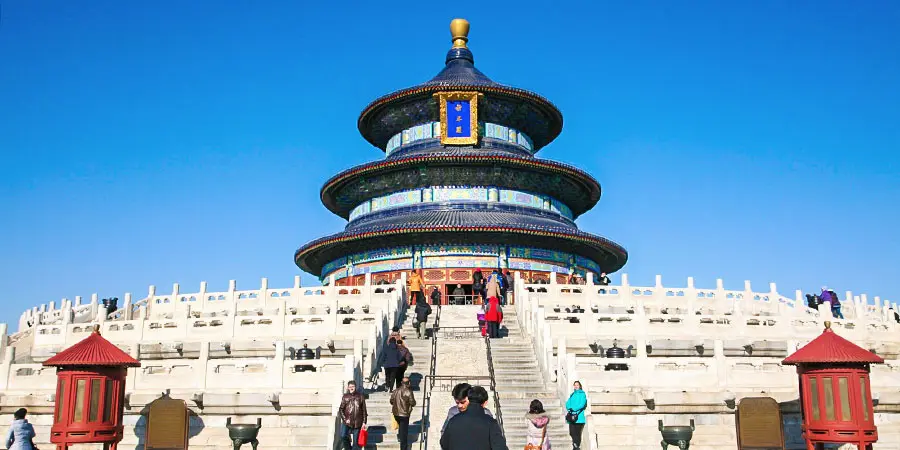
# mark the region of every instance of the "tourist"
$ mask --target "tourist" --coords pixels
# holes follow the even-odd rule
[[[33,440],[36,435],[33,427],[26,418],[27,412],[26,408],[20,408],[14,412],[14,419],[11,424],[5,440],[6,448],[12,450],[36,450]]]
[[[457,284],[456,288],[452,291],[452,298],[453,304],[461,305],[466,303],[465,299],[466,295],[465,291],[461,284]]]
[[[832,317],[840,319],[844,319],[841,309],[841,304],[835,292],[824,286],[822,288],[822,293],[819,295],[821,303],[829,302],[831,306]]]
[[[512,304],[512,297],[514,293],[514,282],[515,282],[513,274],[508,270],[510,269],[505,269],[503,275],[504,275],[504,279],[506,286],[506,291],[509,297],[505,299],[507,304]]]
[[[473,273],[473,286],[472,284],[473,300],[474,300],[475,295],[479,295],[483,302],[485,298],[484,289],[484,278],[481,270],[476,268]]]
[[[806,294],[807,304],[808,307],[812,309],[817,310],[820,302],[820,298],[817,295],[813,294]]]
[[[401,354],[397,343],[403,341],[399,339],[390,339],[382,353],[382,365],[385,375],[385,387],[389,392],[393,392],[397,375],[401,364]]]
[[[438,305],[442,304],[441,303],[441,294],[440,289],[436,286],[434,286],[432,291],[430,295],[431,304]]]
[[[403,378],[406,370],[411,363],[412,363],[413,357],[411,353],[402,340],[397,340],[397,346],[400,357],[399,364],[395,374],[396,387],[400,387]]]
[[[534,399],[530,404],[528,413],[525,417],[527,421],[526,450],[551,450],[550,440],[547,434],[549,426],[548,426],[550,419],[544,409],[541,401]]]
[[[607,286],[611,284],[611,280],[605,272],[602,272],[599,277],[598,280],[598,284],[601,286]]]
[[[472,386],[467,383],[460,383],[454,387],[451,393],[455,404],[449,408],[445,421],[441,429],[441,433],[444,433],[449,423],[450,419],[463,412],[465,412],[469,401],[467,395]],[[489,409],[485,408],[484,409],[485,414],[493,418],[493,416]]]
[[[428,317],[433,310],[426,300],[416,304],[415,309],[415,318],[414,325],[418,338],[423,338],[423,331],[428,329],[426,326]],[[437,291],[436,287],[434,292]]]
[[[485,298],[489,299],[493,297],[500,299],[501,291],[499,283],[492,277],[487,280],[485,287]]]
[[[409,426],[410,417],[413,409],[416,403],[411,387],[411,382],[408,377],[404,377],[400,386],[391,396],[390,401],[394,418],[398,425],[398,437],[400,445],[400,450],[408,450]]]
[[[581,446],[583,429],[586,422],[584,412],[587,406],[587,400],[586,395],[579,380],[573,383],[573,391],[565,405],[567,411],[566,420],[569,425],[569,433],[571,437],[573,445],[573,450],[579,450]]]
[[[415,304],[420,301],[424,301],[424,294],[423,290],[424,286],[424,282],[420,275],[414,270],[410,272],[410,276],[408,282],[410,293],[410,304]]]
[[[507,296],[508,286],[505,276],[500,269],[495,269],[491,277],[491,279],[496,281],[499,286],[499,298],[501,306],[507,304],[506,300]]]
[[[440,443],[442,450],[508,450],[504,436],[499,424],[493,417],[483,413],[489,397],[487,392],[483,387],[474,386],[469,389],[467,397],[468,401],[464,414],[458,414],[450,420],[441,436]]]
[[[488,338],[499,338],[500,331],[500,327],[503,317],[503,311],[498,299],[495,295],[488,298],[488,304],[485,313],[485,320],[487,323]]]
[[[476,318],[480,329],[481,335],[483,337],[487,336],[487,324],[485,318],[485,309],[486,305],[481,305],[479,309],[476,314]]]
[[[341,428],[342,450],[356,450],[361,448],[358,444],[359,433],[363,429],[367,428],[367,410],[364,396],[357,389],[356,383],[350,380],[347,384],[347,391],[343,396],[339,408],[339,412],[341,420]],[[351,434],[352,436],[352,448],[351,445]]]

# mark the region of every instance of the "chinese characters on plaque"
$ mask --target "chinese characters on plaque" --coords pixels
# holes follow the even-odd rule
[[[478,141],[478,124],[477,111],[479,92],[442,92],[435,94],[440,106],[441,132],[441,143],[445,145],[475,145]]]

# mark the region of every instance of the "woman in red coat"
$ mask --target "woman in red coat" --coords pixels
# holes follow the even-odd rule
[[[488,305],[485,314],[485,319],[487,323],[488,336],[491,338],[499,338],[500,322],[501,324],[504,315],[497,296],[488,297]]]

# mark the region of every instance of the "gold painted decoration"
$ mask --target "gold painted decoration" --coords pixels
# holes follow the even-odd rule
[[[438,99],[440,108],[441,140],[441,145],[476,145],[478,141],[478,100],[481,94],[477,92],[456,92],[439,92],[433,95]]]

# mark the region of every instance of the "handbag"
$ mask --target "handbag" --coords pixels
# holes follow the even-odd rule
[[[396,418],[392,413],[391,418],[391,422],[390,424],[391,430],[395,430],[393,431],[399,430],[399,424],[396,419]]]
[[[539,445],[530,444],[526,444],[524,450],[542,450],[544,442],[546,438],[547,427],[549,426],[549,423],[543,427],[542,430],[541,440]]]
[[[566,415],[565,418],[566,422],[570,424],[575,424],[577,421],[580,414],[579,412],[574,412],[576,411],[569,410]]]
[[[361,448],[365,447],[367,445],[367,441],[368,435],[367,428],[363,427],[359,432],[357,440],[357,446]]]

